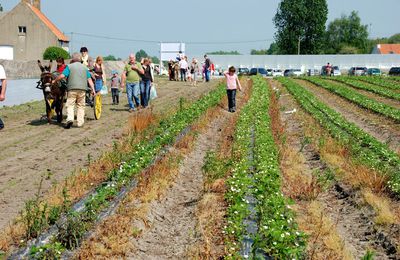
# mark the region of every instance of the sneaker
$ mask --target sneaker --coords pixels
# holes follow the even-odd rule
[[[129,111],[131,113],[136,111],[136,109],[134,108],[130,108]]]
[[[73,121],[68,121],[64,127],[66,129],[70,129],[73,124]]]

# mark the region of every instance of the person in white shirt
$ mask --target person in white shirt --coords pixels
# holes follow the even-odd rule
[[[1,64],[0,67],[0,101],[4,101],[5,99],[6,90],[7,86],[6,74],[3,66]],[[0,129],[1,131],[4,127],[4,124],[0,117]]]
[[[185,81],[187,80],[186,78],[186,74],[188,67],[187,56],[185,56],[179,63],[180,69],[181,81]]]

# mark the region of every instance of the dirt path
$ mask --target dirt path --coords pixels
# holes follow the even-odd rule
[[[46,192],[53,184],[63,180],[76,169],[86,166],[90,157],[92,161],[99,157],[103,152],[111,147],[114,140],[120,138],[130,115],[127,111],[127,102],[125,94],[121,94],[121,101],[119,106],[111,106],[111,97],[107,97],[103,105],[103,111],[102,118],[98,121],[94,120],[91,108],[86,108],[86,122],[83,128],[73,128],[67,131],[58,125],[48,125],[39,119],[44,110],[43,102],[34,102],[26,105],[0,110],[1,115],[6,124],[6,128],[0,133],[2,139],[0,151],[0,229],[3,229],[10,220],[14,219],[23,206],[25,201],[33,197],[37,191],[38,185],[42,176],[47,177],[42,186],[42,193]],[[159,98],[153,101],[155,114],[161,114],[179,105],[179,99],[195,100],[216,86],[216,82],[209,84],[200,84],[196,87],[191,87],[185,83],[177,82],[170,82],[160,78],[157,90]]]
[[[132,242],[137,250],[130,255],[130,259],[189,259],[190,251],[199,241],[199,236],[196,229],[197,223],[196,212],[197,204],[201,199],[203,195],[203,175],[202,168],[204,159],[207,152],[216,149],[218,144],[223,140],[224,134],[221,130],[230,120],[234,115],[219,107],[219,111],[218,116],[211,121],[204,133],[198,136],[193,149],[185,158],[181,164],[178,175],[175,182],[167,192],[164,198],[158,201],[152,202],[150,209],[148,218],[150,223],[150,228],[144,231],[143,235]]]
[[[335,225],[336,232],[344,243],[344,247],[349,250],[354,259],[361,259],[369,249],[374,249],[376,259],[389,259],[382,245],[376,242],[378,234],[374,229],[373,221],[374,213],[370,208],[363,206],[361,195],[350,187],[348,187],[344,184],[337,181],[327,191],[320,190],[315,199],[323,208],[324,213]],[[301,116],[302,111],[294,114],[288,114],[281,110],[281,119],[285,127],[285,132],[287,139],[285,146],[292,148],[299,153],[296,162],[302,164],[296,166],[296,170],[301,169],[299,174],[311,176],[317,173],[324,175],[330,172],[329,167],[322,159],[318,151],[310,144],[304,141],[306,137]],[[296,109],[300,111],[302,110],[292,96],[278,83],[274,81],[272,83],[275,88],[281,89],[283,94],[279,100],[280,107],[286,110],[291,110]],[[300,205],[308,207],[310,201],[299,201]],[[287,159],[282,158],[283,165]],[[284,165],[283,169],[288,169]]]
[[[361,108],[358,106],[320,87],[318,87],[311,83],[303,80],[295,80],[308,89],[319,99],[324,103],[344,116],[345,119],[355,124],[366,132],[373,136],[378,140],[384,143],[387,143],[391,149],[399,153],[400,151],[400,125],[385,117]]]

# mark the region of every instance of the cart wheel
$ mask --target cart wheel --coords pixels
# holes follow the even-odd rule
[[[101,116],[102,108],[102,97],[100,93],[99,93],[95,96],[94,101],[94,115],[96,120],[99,120]]]

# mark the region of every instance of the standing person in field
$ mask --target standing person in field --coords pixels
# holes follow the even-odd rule
[[[122,86],[126,85],[126,89],[129,107],[129,112],[133,112],[136,110],[135,105],[136,103],[136,107],[140,107],[140,101],[139,97],[140,93],[140,75],[145,73],[140,62],[137,62],[134,54],[129,54],[129,61],[124,68],[121,79],[121,84]],[[133,99],[136,101],[134,105]]]
[[[187,81],[186,76],[187,71],[188,67],[187,57],[185,56],[184,58],[179,61],[180,73],[181,77],[181,81]]]
[[[81,62],[81,55],[78,53],[74,53],[72,56],[71,64],[67,65],[62,74],[61,74],[53,81],[53,85],[54,84],[63,79],[68,77],[67,90],[67,100],[66,104],[67,112],[67,119],[66,123],[65,128],[68,129],[73,125],[74,117],[74,110],[76,105],[77,111],[77,123],[78,127],[82,127],[84,123],[85,107],[85,95],[87,90],[87,86],[89,85],[93,96],[95,95],[95,91],[93,82],[91,76],[88,69]]]
[[[190,66],[190,72],[192,75],[192,85],[195,86],[197,85],[197,77],[200,70],[197,60],[194,58],[193,57],[192,62]]]
[[[208,82],[210,81],[211,66],[211,62],[207,55],[204,55],[205,62],[204,63],[204,67],[205,81]]]
[[[5,99],[7,84],[6,74],[3,66],[1,64],[0,66],[0,102],[5,100]],[[0,119],[0,129],[1,131],[4,127],[4,124],[1,118]]]
[[[111,84],[111,90],[113,105],[118,105],[119,103],[119,94],[120,90],[119,89],[121,85],[121,81],[118,75],[118,72],[116,71],[112,71]]]
[[[143,73],[141,82],[140,83],[140,90],[143,108],[145,108],[148,106],[150,98],[150,89],[152,84],[154,80],[153,71],[153,69],[150,62],[150,59],[146,58],[143,61],[143,65],[142,65],[144,73]]]
[[[93,68],[92,72],[95,78],[95,88],[96,94],[99,94],[102,89],[103,86],[106,85],[106,76],[103,63],[103,58],[100,56],[98,56],[94,65]]]
[[[236,70],[235,67],[231,66],[228,71],[224,72],[224,75],[226,79],[227,85],[227,92],[228,100],[229,112],[233,112],[232,113],[236,111],[236,92],[237,88],[240,92],[242,89],[240,82],[236,74],[235,75]]]

